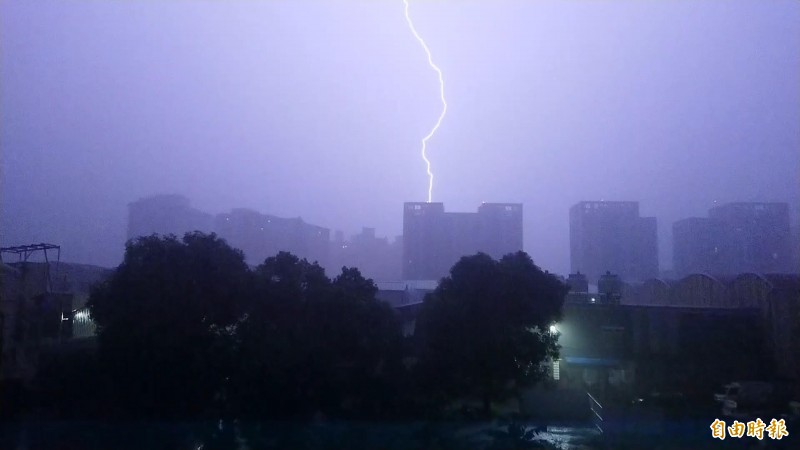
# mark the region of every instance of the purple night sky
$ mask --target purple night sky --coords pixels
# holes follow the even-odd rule
[[[293,0],[191,1],[7,0],[0,4],[0,149],[2,153],[0,243],[5,246],[46,241],[63,245],[62,260],[111,266],[119,262],[125,241],[126,203],[151,194],[176,193],[188,196],[197,208],[216,213],[243,206],[280,216],[295,217],[350,234],[367,225],[390,237],[402,233],[402,202],[426,200],[428,184],[419,144],[440,113],[437,76],[405,23],[402,0]],[[482,201],[525,203],[525,248],[542,267],[562,274],[569,270],[568,208],[580,200],[639,200],[642,214],[658,218],[661,268],[671,267],[671,225],[676,219],[703,215],[717,201],[789,201],[796,225],[800,190],[800,2],[792,0],[638,2],[629,0],[599,1],[409,0],[411,16],[444,74],[448,113],[428,147],[435,179],[433,197],[451,211],[474,211]]]

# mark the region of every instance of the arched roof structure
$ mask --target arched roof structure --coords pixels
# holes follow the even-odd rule
[[[673,290],[672,304],[676,306],[699,307],[730,308],[735,306],[731,302],[728,288],[725,282],[714,276],[703,273],[691,274],[678,281]]]

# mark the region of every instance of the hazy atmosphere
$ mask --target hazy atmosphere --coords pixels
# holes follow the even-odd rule
[[[0,5],[2,198],[0,242],[3,246],[45,242],[62,245],[62,260],[112,266],[122,261],[128,203],[151,194],[176,193],[189,197],[195,207],[214,213],[240,206],[352,233],[367,225],[390,238],[402,233],[402,202],[426,200],[428,184],[419,144],[440,112],[437,77],[404,20],[402,1],[5,1]],[[433,198],[451,211],[474,211],[482,201],[524,203],[524,248],[539,266],[562,274],[569,271],[569,207],[581,200],[640,200],[642,215],[657,217],[661,268],[671,267],[671,222],[690,216],[704,216],[715,201],[787,201],[797,222],[800,126],[800,1],[681,1],[677,2],[591,1],[411,1],[410,13],[443,73],[448,110],[439,131],[428,143],[434,177]]]
[[[800,0],[0,0],[0,450],[158,450],[615,450],[800,449]]]

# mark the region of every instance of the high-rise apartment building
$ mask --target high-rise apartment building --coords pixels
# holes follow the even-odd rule
[[[187,232],[195,231],[210,232],[213,227],[213,216],[191,207],[189,199],[180,195],[157,195],[138,200],[128,205],[128,222],[127,239],[154,234],[166,235],[171,234],[181,237]]]
[[[496,258],[521,250],[523,245],[522,228],[522,205],[514,203],[483,203],[476,213],[461,213],[445,212],[443,203],[408,202],[404,204],[403,227],[403,260],[402,264],[403,278],[407,280],[436,280],[448,274],[450,269],[461,257],[481,252]]]
[[[281,251],[289,252],[301,258],[305,258],[312,262],[317,261],[323,266],[327,264],[330,239],[330,233],[329,229],[306,223],[300,218],[282,218],[257,212],[249,209],[237,208],[230,212],[217,215],[215,221],[215,231],[233,247],[241,249],[245,254],[248,263],[256,265],[261,263],[267,258],[275,255]]]
[[[673,240],[674,270],[680,275],[699,272],[724,275],[747,272],[766,273],[778,273],[797,272],[798,268],[792,265],[792,242],[788,203],[768,203],[740,202],[726,204],[710,209],[708,218],[690,218],[676,222],[673,226]]]
[[[138,200],[129,204],[128,231],[128,238],[154,234],[173,234],[180,237],[187,232],[198,231],[209,233],[214,232],[227,241],[231,246],[244,252],[248,263],[256,265],[281,251],[290,252],[301,258],[319,262],[323,266],[327,264],[330,241],[330,231],[325,228],[306,223],[300,218],[282,218],[243,208],[234,209],[229,212],[215,216],[192,208],[188,199],[179,195],[159,195]]]
[[[639,202],[619,201],[583,201],[570,208],[570,253],[571,271],[575,273],[580,272],[586,275],[590,282],[594,282],[607,272],[615,274],[625,281],[642,280],[658,276],[657,226],[655,217],[639,217]]]
[[[723,263],[721,250],[723,238],[723,231],[720,223],[708,218],[694,217],[680,220],[674,223],[672,229],[673,233],[673,270],[677,276],[683,276],[694,273],[719,274]]]

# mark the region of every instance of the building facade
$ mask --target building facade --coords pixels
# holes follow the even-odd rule
[[[676,273],[680,276],[691,273],[700,272],[718,275],[728,275],[746,272],[773,273],[796,273],[800,270],[792,261],[794,249],[792,243],[788,203],[730,203],[709,209],[709,218],[690,218],[673,223],[673,263]]]
[[[461,213],[445,212],[443,203],[410,202],[404,204],[403,225],[403,250],[402,273],[404,280],[435,280],[447,275],[451,267],[463,256],[483,252],[495,258],[499,258],[507,254],[522,250],[523,243],[522,228],[522,205],[509,203],[483,203],[476,213]]]
[[[249,209],[239,208],[230,212],[217,215],[214,222],[214,231],[232,246],[242,250],[248,263],[254,265],[260,264],[267,258],[275,255],[281,251],[289,252],[301,258],[307,259],[311,262],[317,262],[323,266],[327,265],[330,239],[330,229],[306,223],[300,218],[282,218],[257,212]]]
[[[280,251],[286,251],[324,266],[328,263],[330,240],[330,231],[326,228],[306,223],[300,218],[282,218],[243,208],[236,208],[227,213],[219,214],[215,216],[191,207],[189,200],[181,195],[159,195],[138,200],[129,204],[128,229],[128,239],[154,234],[182,236],[188,232],[199,231],[207,233],[215,232],[233,247],[243,251],[248,263],[254,265],[260,264],[268,257],[276,255]]]
[[[628,286],[622,297],[622,305],[662,308],[678,308],[701,311],[747,310],[755,313],[751,328],[760,330],[764,353],[774,362],[775,375],[787,378],[800,378],[800,300],[800,276],[795,274],[768,274],[746,273],[726,277],[714,276],[703,273],[694,273],[677,280],[666,280],[652,279],[639,284]],[[724,338],[734,338],[733,333]]]
[[[658,275],[658,266],[657,224],[655,217],[640,217],[638,202],[585,201],[574,205],[570,210],[570,252],[571,272],[584,274],[591,280],[597,279],[602,275],[608,272],[616,274],[626,281],[644,280]]]
[[[800,278],[796,275],[744,273],[732,278],[719,278],[704,274],[691,274],[679,280],[650,279],[640,284],[627,286],[619,304],[565,302],[563,320],[557,324],[561,349],[558,376],[559,385],[588,390],[594,395],[662,391],[679,391],[687,398],[707,400],[714,389],[722,384],[737,380],[777,380],[799,387],[800,372]]]
[[[377,237],[374,228],[364,227],[361,233],[352,236],[349,240],[345,240],[342,232],[337,232],[330,246],[331,250],[329,256],[330,264],[326,268],[332,278],[340,273],[342,267],[355,267],[359,269],[362,275],[375,281],[388,281],[401,279],[400,263],[402,258],[402,238],[398,237],[391,243],[387,237]]]
[[[709,210],[709,218],[719,223],[723,229],[722,258],[724,264],[717,273],[732,274],[750,271],[764,273],[790,273],[791,249],[789,210],[787,203],[730,203]]]
[[[683,276],[692,273],[719,273],[719,269],[723,263],[721,250],[722,244],[722,229],[718,222],[708,218],[687,218],[674,223],[672,228],[673,234],[673,269],[676,275]]]
[[[194,231],[211,232],[213,225],[213,216],[191,207],[189,199],[180,195],[157,195],[138,200],[128,205],[128,219],[127,240],[154,234],[182,236],[184,233]]]

